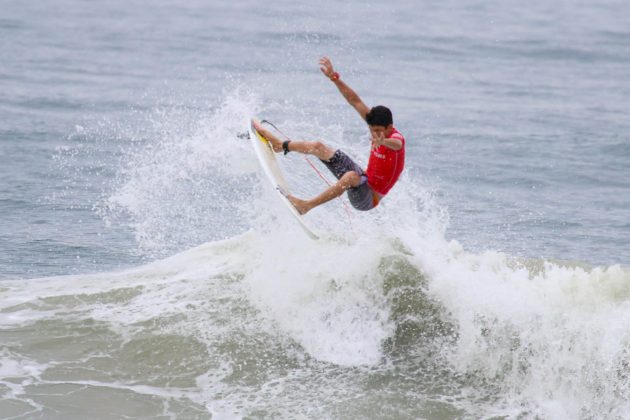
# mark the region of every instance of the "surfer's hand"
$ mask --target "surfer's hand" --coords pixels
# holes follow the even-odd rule
[[[376,135],[372,135],[371,138],[371,145],[372,149],[375,149],[382,145],[384,141],[385,137],[383,133],[377,133]]]
[[[333,66],[331,60],[327,57],[323,57],[319,60],[320,68],[320,69],[325,76],[329,78],[333,77],[334,71]]]

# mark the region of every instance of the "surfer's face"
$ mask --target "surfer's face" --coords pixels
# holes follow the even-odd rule
[[[391,124],[387,126],[371,125],[369,125],[370,132],[373,138],[374,137],[380,137],[387,138],[391,135],[393,126]]]

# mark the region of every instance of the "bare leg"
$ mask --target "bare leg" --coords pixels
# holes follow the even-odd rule
[[[355,187],[359,185],[361,178],[356,172],[351,171],[345,173],[337,182],[329,187],[319,195],[309,200],[303,200],[290,195],[287,197],[289,200],[296,208],[301,215],[306,213],[315,207],[325,203],[341,195],[349,188]]]
[[[288,144],[289,151],[293,151],[305,154],[313,155],[322,160],[330,160],[336,151],[319,141],[307,141],[293,140]],[[257,131],[266,139],[271,143],[274,152],[278,153],[283,151],[282,145],[283,141],[281,140],[268,130],[265,129],[255,120],[254,125]]]

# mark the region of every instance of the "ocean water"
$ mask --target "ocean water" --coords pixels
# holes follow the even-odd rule
[[[118,419],[122,418],[235,419],[629,419],[630,414],[630,3],[621,1],[374,1],[266,2],[172,1],[46,2],[4,0],[0,17],[0,419]],[[318,70],[317,59],[328,54],[345,81],[370,105],[385,104],[393,110],[395,125],[407,138],[407,164],[402,179],[375,211],[348,214],[342,199],[313,210],[305,219],[323,238],[312,242],[289,216],[267,183],[243,134],[252,115],[273,121],[291,138],[322,139],[365,163],[369,145],[367,127]],[[297,196],[312,196],[326,186],[300,155],[278,157]]]

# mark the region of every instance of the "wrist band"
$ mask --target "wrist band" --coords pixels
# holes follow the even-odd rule
[[[340,76],[341,75],[337,72],[333,72],[331,76],[330,75],[330,79],[331,81],[335,81],[339,80]]]
[[[282,146],[284,151],[284,155],[286,155],[289,151],[289,146],[290,140],[289,140],[282,142]]]

